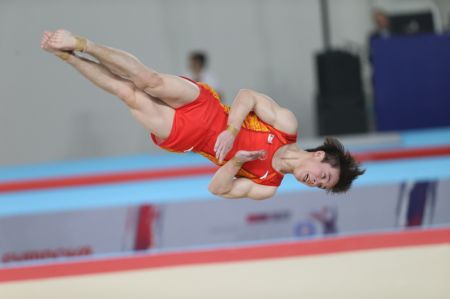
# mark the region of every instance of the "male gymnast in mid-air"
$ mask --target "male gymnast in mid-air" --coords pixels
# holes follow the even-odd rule
[[[204,156],[219,166],[207,189],[214,194],[227,198],[240,198],[267,199],[274,195],[285,174],[292,174],[300,182],[309,186],[321,188],[336,193],[347,191],[356,177],[364,173],[355,159],[345,150],[340,142],[334,138],[326,138],[324,144],[313,149],[303,150],[296,143],[298,124],[295,115],[287,109],[279,106],[274,100],[265,95],[249,89],[240,90],[230,107],[222,104],[216,92],[206,84],[182,77],[160,73],[142,64],[137,58],[126,52],[97,44],[87,39],[76,36],[65,30],[58,30],[54,32],[44,32],[41,43],[41,48],[57,56],[72,66],[92,83],[122,100],[130,110],[132,115],[149,131],[152,139],[156,145],[169,151],[182,153],[192,151]],[[79,56],[78,52],[82,52],[96,59],[96,61]]]

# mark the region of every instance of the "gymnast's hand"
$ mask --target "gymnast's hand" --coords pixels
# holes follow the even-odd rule
[[[233,133],[228,130],[224,130],[223,132],[218,135],[214,148],[215,154],[216,152],[216,157],[219,161],[220,165],[221,164],[228,153],[232,148],[236,137]]]
[[[237,152],[234,157],[235,162],[237,162],[243,164],[243,163],[259,159],[260,160],[264,160],[266,157],[267,152],[265,150],[251,151],[247,151],[241,150]]]

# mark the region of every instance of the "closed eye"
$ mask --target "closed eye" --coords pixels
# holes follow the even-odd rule
[[[326,183],[329,183],[330,179],[330,178],[329,174],[327,174],[323,173],[321,177],[321,179],[325,180],[328,176],[328,179]],[[320,183],[319,188],[326,190],[327,189],[322,183],[321,185]]]
[[[325,190],[330,190],[325,186],[322,185],[318,186],[320,189]]]

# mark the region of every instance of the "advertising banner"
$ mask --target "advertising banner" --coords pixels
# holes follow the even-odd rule
[[[31,214],[12,217],[6,217],[0,218],[0,265],[16,262],[65,258],[105,253],[128,251],[134,248],[136,228],[138,213],[138,207],[121,207],[115,208],[96,209],[44,214]]]
[[[137,206],[117,207],[42,214],[31,214],[0,218],[0,266],[28,261],[43,260],[50,260],[99,254],[127,252],[152,249],[166,250],[198,246],[221,245],[235,245],[241,242],[264,241],[274,241],[284,239],[303,239],[337,235],[370,233],[382,230],[392,230],[415,226],[440,225],[450,224],[450,180],[435,181],[431,180],[380,185],[373,185],[354,188],[344,195],[336,196],[313,190],[278,194],[272,199],[261,201],[245,199],[223,199],[203,201],[196,200],[163,204],[144,204]]]
[[[193,202],[165,205],[161,207],[161,221],[162,233],[160,243],[161,247],[174,247],[196,245],[214,244],[298,237],[309,237],[317,235],[368,231],[395,227],[397,220],[396,210],[398,202],[400,185],[395,184],[384,186],[371,186],[356,188],[344,196],[338,196],[328,195],[322,192],[311,191],[282,194],[266,201],[238,200],[223,200],[203,202]]]

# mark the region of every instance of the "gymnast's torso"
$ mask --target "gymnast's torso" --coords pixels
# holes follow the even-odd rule
[[[218,135],[226,129],[230,108],[220,102],[218,95],[208,85],[195,82],[200,88],[200,94],[193,102],[176,109],[170,135],[163,141],[159,140],[152,134],[152,139],[160,147],[169,151],[178,152],[195,152],[207,158],[217,165],[221,166],[215,156],[214,147]],[[284,145],[296,142],[297,136],[279,131],[258,118],[252,111],[245,119],[235,140],[233,147],[224,159],[224,163],[229,160],[240,150],[252,151],[263,150],[267,153],[265,159],[246,162],[238,173],[236,177],[245,177],[259,184],[271,186],[279,186],[283,178],[283,174],[274,169],[272,165],[272,160],[277,150]]]

